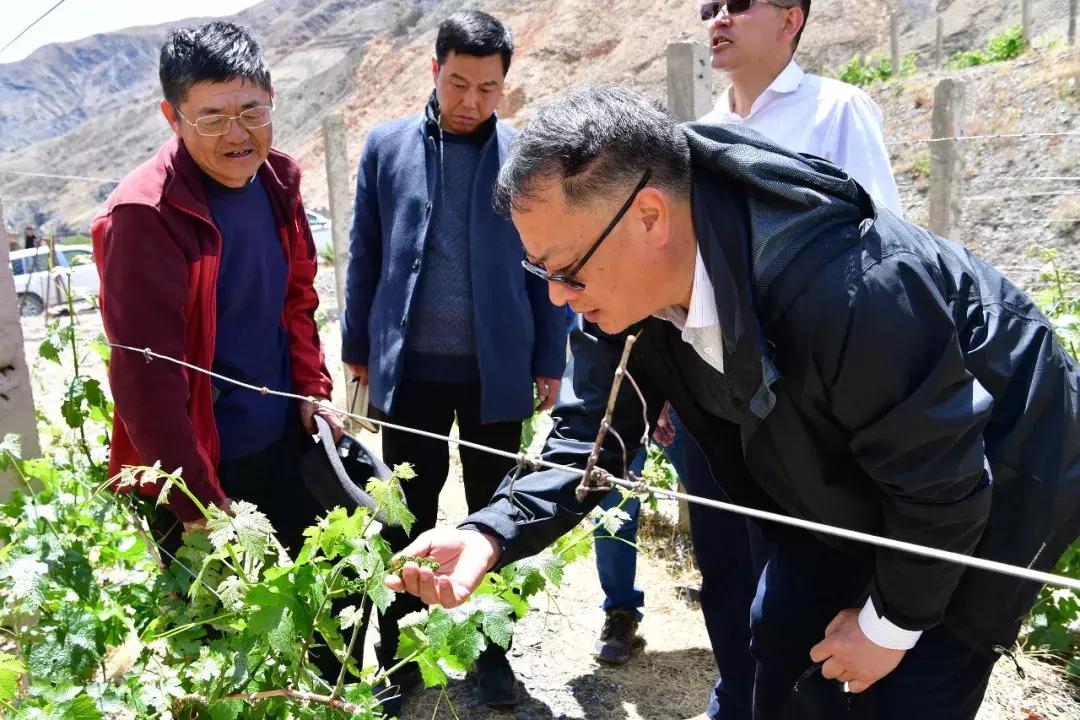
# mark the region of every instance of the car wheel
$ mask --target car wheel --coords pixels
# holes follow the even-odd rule
[[[20,311],[20,315],[25,317],[36,316],[44,313],[44,303],[40,297],[33,293],[20,293],[17,295]]]

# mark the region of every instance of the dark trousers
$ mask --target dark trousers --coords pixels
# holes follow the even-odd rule
[[[402,379],[393,411],[386,416],[386,421],[448,436],[456,417],[461,439],[510,452],[518,452],[521,439],[521,421],[482,424],[480,420],[480,384],[425,381]],[[400,528],[384,528],[382,534],[394,551],[404,548],[413,536],[436,526],[438,498],[449,473],[449,443],[387,428],[383,430],[382,457],[389,467],[405,462],[411,463],[418,476],[403,483],[404,494],[410,510],[417,517],[410,537]],[[467,506],[470,513],[485,507],[507,474],[514,466],[514,461],[484,452],[460,447]],[[398,622],[401,617],[424,607],[418,598],[406,593],[399,594],[380,620],[380,657],[383,661],[392,658],[398,642]]]
[[[810,649],[823,639],[826,626],[842,609],[861,607],[872,569],[858,564],[808,537],[797,547],[775,547],[761,577],[751,615],[752,651],[757,663],[754,703],[754,720],[971,720],[977,714],[996,656],[974,650],[942,626],[926,631],[893,672],[860,695],[844,694],[841,683],[824,680],[810,661]],[[798,679],[800,687],[791,692]]]
[[[247,456],[219,462],[218,475],[222,489],[229,498],[254,503],[270,520],[281,543],[293,554],[299,551],[304,541],[303,531],[325,512],[306,488],[300,470],[300,457],[314,442],[302,429],[296,410],[291,410],[289,428],[281,437],[262,450]],[[170,513],[163,511],[156,514],[153,525],[159,544],[174,555],[181,542],[182,526]]]
[[[743,516],[690,503],[689,508],[692,544],[702,578],[700,597],[704,619],[720,676],[712,690],[706,713],[713,720],[747,720],[751,718],[756,663],[750,652],[750,612],[759,576],[768,556],[768,544],[754,523]],[[680,479],[688,493],[724,502],[730,501],[714,480],[704,455],[672,412],[677,432],[683,435]]]
[[[305,486],[301,472],[300,458],[315,442],[303,429],[296,410],[291,408],[289,427],[281,437],[266,448],[250,455],[219,462],[218,475],[224,493],[232,500],[244,500],[255,504],[270,520],[282,545],[295,557],[304,543],[303,531],[328,511],[321,507]],[[174,556],[181,544],[182,524],[166,511],[156,512],[152,525],[158,544]],[[326,680],[335,680],[341,664],[325,646],[312,649],[312,659]],[[335,614],[348,604],[358,605],[358,597],[346,597],[333,601],[330,612]],[[360,649],[353,658],[363,653]]]

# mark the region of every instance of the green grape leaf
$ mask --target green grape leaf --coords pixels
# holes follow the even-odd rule
[[[513,635],[513,629],[514,623],[512,618],[515,614],[515,608],[506,599],[493,595],[480,595],[473,598],[472,605],[479,615],[479,620],[485,635],[494,642],[504,649],[508,649]]]
[[[390,525],[399,525],[409,534],[416,517],[408,509],[399,483],[395,475],[384,481],[374,477],[368,480],[366,490],[376,502]]]
[[[26,669],[18,657],[5,653],[0,653],[0,700],[7,702],[12,700],[17,693],[21,676],[25,673]]]
[[[352,604],[342,609],[338,616],[339,618],[339,626],[341,630],[349,629],[361,622],[362,616],[362,612]]]
[[[215,505],[208,508],[210,517],[206,520],[210,539],[215,548],[220,549],[229,543],[235,542],[242,546],[251,558],[261,558],[269,547],[270,537],[273,533],[273,526],[265,515],[252,503],[240,500],[231,504],[232,518]]]

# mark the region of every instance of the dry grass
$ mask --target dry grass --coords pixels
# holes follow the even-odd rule
[[[1003,657],[996,666],[977,720],[1076,720],[1080,715],[1080,698],[1077,686],[1069,681],[1060,667],[1035,654],[1020,655],[1019,661],[1026,677],[1020,678],[1013,662]]]

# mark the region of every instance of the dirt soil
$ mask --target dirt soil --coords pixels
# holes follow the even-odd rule
[[[521,684],[522,702],[514,711],[490,711],[479,703],[472,682],[460,673],[453,674],[447,693],[458,718],[476,720],[600,719],[609,720],[681,720],[703,712],[716,671],[700,611],[689,590],[701,580],[690,560],[686,539],[671,533],[672,506],[662,504],[660,516],[646,518],[647,535],[642,542],[637,584],[646,590],[645,618],[640,629],[646,644],[623,668],[600,666],[592,657],[592,649],[603,622],[602,597],[592,556],[567,567],[563,586],[552,598],[540,597],[533,612],[518,625],[510,658]],[[999,662],[979,720],[1076,720],[1080,711],[1068,685],[1052,667],[1032,656],[1021,658],[1028,680],[1020,681],[1010,661]],[[46,331],[43,317],[23,319],[37,407],[57,423],[67,371],[37,356],[37,349]],[[317,284],[324,301],[322,316],[328,319],[323,330],[328,366],[339,377],[339,333],[333,299],[333,271],[324,265]],[[460,464],[455,451],[452,458],[451,475],[441,496],[441,518],[447,522],[457,522],[466,514]],[[454,717],[437,689],[428,689],[406,702],[406,719]],[[94,309],[77,312],[81,338],[91,338],[101,330],[100,318]],[[85,371],[104,380],[104,366],[89,352]],[[380,437],[363,434],[362,439],[377,451]]]

